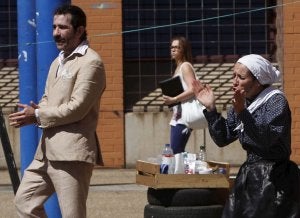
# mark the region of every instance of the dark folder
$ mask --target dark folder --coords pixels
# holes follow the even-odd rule
[[[174,97],[178,95],[184,91],[181,81],[180,77],[178,76],[177,76],[159,82],[159,85],[162,90],[163,95],[170,96],[170,97]],[[170,105],[168,106],[171,107],[180,103],[179,101],[178,103]]]

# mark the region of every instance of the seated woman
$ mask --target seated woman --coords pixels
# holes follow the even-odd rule
[[[227,113],[227,118],[222,117],[216,110],[215,105],[215,97],[209,85],[204,85],[197,81],[193,81],[193,89],[197,98],[205,107],[204,114],[208,122],[210,135],[219,148],[227,145],[238,139],[244,149],[247,153],[247,159],[240,168],[231,194],[223,212],[223,218],[292,218],[300,217],[300,173],[296,164],[290,160],[291,148],[291,112],[287,100],[282,92],[271,85],[279,79],[280,73],[269,61],[259,55],[251,54],[240,58],[235,65],[233,75],[233,90],[234,92],[232,102],[233,106]]]

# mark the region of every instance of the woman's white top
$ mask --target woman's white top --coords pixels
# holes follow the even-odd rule
[[[173,126],[176,126],[177,124],[181,124],[185,125],[183,120],[181,118],[181,113],[182,109],[181,108],[181,104],[179,104],[172,107],[173,113],[173,115],[169,124]],[[180,67],[178,71],[174,76],[174,77],[179,76],[183,87],[184,92],[186,89],[187,91],[188,86],[185,81],[183,77],[182,66],[186,64],[190,65],[194,72],[194,69],[191,63],[187,62],[183,62]]]

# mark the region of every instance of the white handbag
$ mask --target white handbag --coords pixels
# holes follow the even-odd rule
[[[203,113],[203,109],[205,108],[197,99],[193,98],[192,98],[191,99],[181,103],[181,107],[182,111],[181,114],[181,118],[189,128],[194,129],[203,129],[207,127],[207,122],[205,117]]]

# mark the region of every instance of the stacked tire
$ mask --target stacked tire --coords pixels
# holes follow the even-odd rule
[[[220,218],[222,214],[223,208],[226,200],[228,196],[228,189],[162,189],[158,189],[148,188],[147,193],[147,197],[148,203],[144,209],[144,218],[208,218]]]

